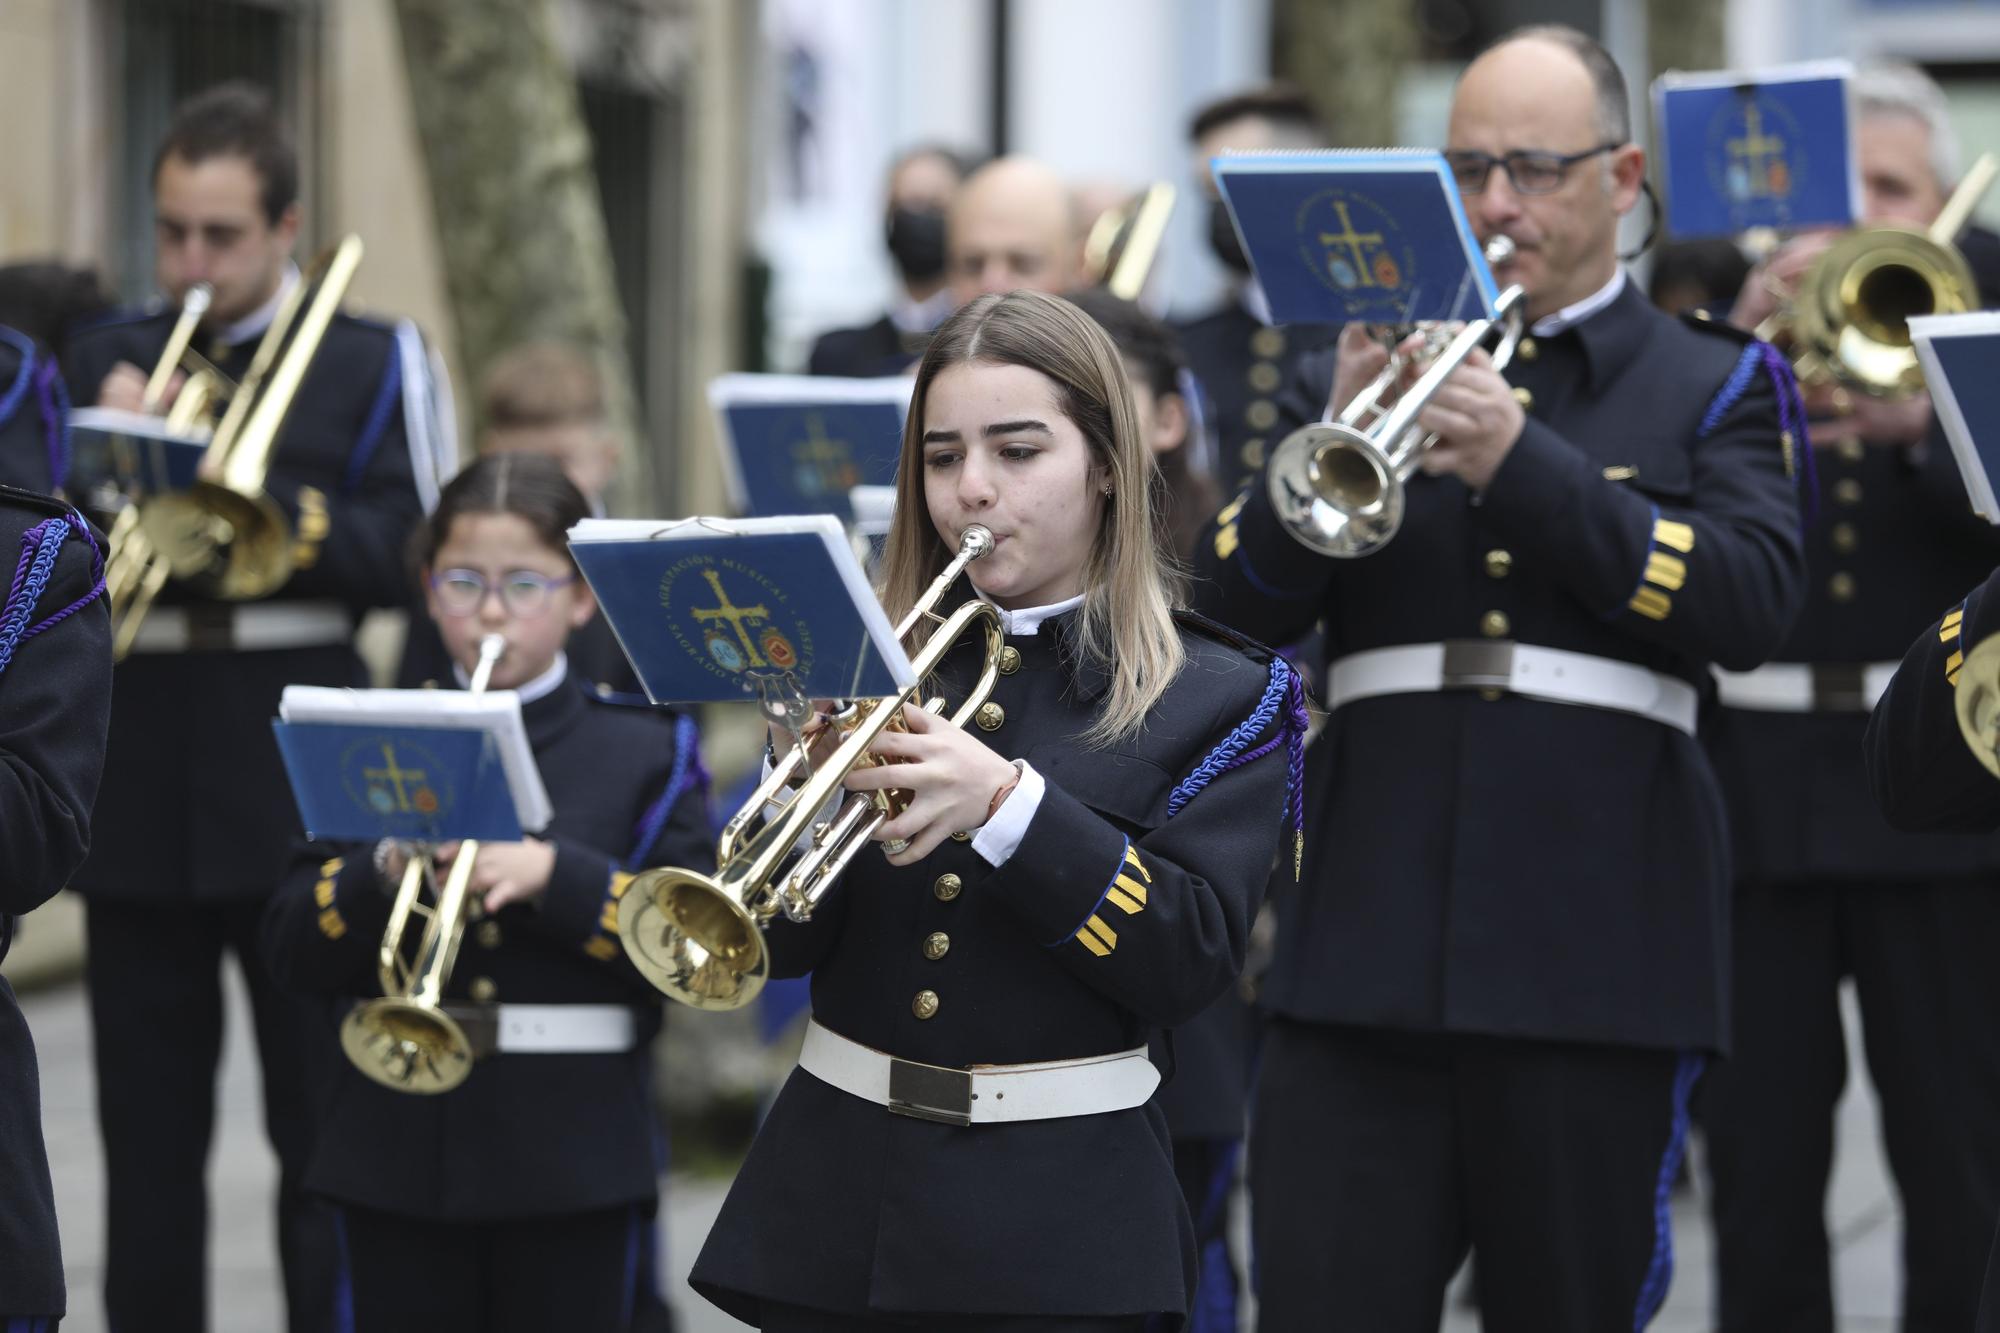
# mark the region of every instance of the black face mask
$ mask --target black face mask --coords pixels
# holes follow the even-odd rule
[[[1209,242],[1216,257],[1231,271],[1240,275],[1250,275],[1252,267],[1243,249],[1226,204],[1219,198],[1211,202],[1209,221]]]
[[[946,263],[945,216],[939,211],[897,208],[890,213],[886,236],[887,246],[903,277],[909,282],[928,282],[943,276]]]

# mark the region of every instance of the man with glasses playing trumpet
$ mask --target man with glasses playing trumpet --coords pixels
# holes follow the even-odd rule
[[[1723,673],[1710,749],[1727,797],[1735,849],[1734,947],[1735,1017],[1733,1055],[1704,1089],[1702,1111],[1713,1183],[1720,1333],[1832,1327],[1835,1315],[1825,1214],[1837,1105],[1848,1073],[1840,984],[1851,975],[1863,1014],[1869,1074],[1881,1100],[1884,1144],[1905,1217],[1903,1316],[1910,1330],[1969,1328],[2000,1200],[2000,1125],[1966,1106],[2000,1104],[2000,1045],[1988,1017],[2000,1008],[2000,979],[1990,962],[2000,938],[2000,839],[1987,832],[1898,832],[1875,810],[1861,766],[1861,736],[1897,659],[1926,620],[1992,569],[1995,531],[1972,513],[1957,467],[1905,350],[1909,379],[1866,384],[1846,365],[1806,396],[1826,512],[1808,539],[1806,605],[1773,662],[1749,674]],[[1930,228],[1946,208],[1958,157],[1941,90],[1913,66],[1863,66],[1853,81],[1864,228],[1796,237],[1751,274],[1730,318],[1745,329],[1788,314],[1796,293],[1820,285],[1814,270],[1837,242],[1850,255],[1884,244],[1915,255],[1914,237],[1875,224]],[[2000,304],[2000,240],[1976,230],[1956,240],[1979,290],[1944,293],[1967,306]]]
[[[1364,559],[1326,559],[1280,522],[1263,478],[1223,512],[1199,556],[1208,584],[1196,602],[1257,637],[1282,643],[1323,622],[1329,723],[1308,761],[1306,865],[1300,888],[1281,895],[1277,955],[1263,993],[1272,1014],[1253,1111],[1251,1179],[1263,1329],[1322,1329],[1336,1304],[1354,1327],[1393,1333],[1437,1328],[1445,1286],[1470,1247],[1477,1251],[1486,1329],[1564,1333],[1644,1326],[1663,1298],[1670,1267],[1664,1196],[1684,1144],[1688,1099],[1705,1058],[1726,1045],[1726,837],[1716,785],[1693,735],[1699,687],[1711,660],[1750,667],[1776,646],[1799,594],[1799,503],[1785,460],[1781,391],[1759,343],[1724,327],[1680,321],[1656,311],[1618,266],[1616,225],[1640,195],[1645,155],[1631,140],[1624,79],[1600,45],[1568,28],[1534,27],[1505,38],[1463,72],[1452,103],[1448,152],[1478,239],[1513,242],[1495,277],[1522,290],[1527,326],[1503,377],[1479,350],[1444,377],[1413,427],[1438,436],[1406,484],[1401,532]],[[1344,405],[1387,361],[1360,329],[1303,368],[1309,416]]]
[[[303,281],[290,260],[300,221],[297,160],[262,93],[233,84],[205,93],[180,109],[158,154],[153,173],[157,278],[175,307],[199,291],[208,309],[191,331],[190,350],[232,380],[251,378],[277,392],[289,354],[267,375],[249,375],[265,333],[285,310],[303,310],[293,328],[330,316],[292,397],[250,505],[271,516],[264,555],[278,573],[272,596],[243,602],[168,580],[136,625],[118,680],[94,849],[73,882],[87,898],[90,995],[107,1174],[105,1303],[115,1327],[199,1331],[206,1325],[205,1169],[222,1032],[221,954],[235,951],[248,979],[262,1064],[266,1123],[280,1160],[279,1245],[293,1330],[330,1327],[337,1259],[331,1227],[298,1188],[309,1134],[313,1061],[333,1058],[305,1003],[275,990],[254,949],[257,918],[300,830],[269,723],[286,683],[364,684],[351,639],[361,610],[408,601],[401,551],[422,507],[406,417],[422,367],[392,330],[287,299]],[[162,356],[180,320],[174,308],[116,318],[74,337],[65,360],[77,402],[170,412],[189,382],[181,356]],[[110,557],[129,566],[138,546],[127,543]]]

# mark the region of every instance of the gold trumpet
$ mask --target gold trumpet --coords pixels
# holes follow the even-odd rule
[[[783,757],[719,835],[715,875],[677,868],[653,869],[635,878],[619,901],[618,924],[623,946],[638,970],[667,996],[698,1009],[731,1010],[752,1001],[769,977],[770,956],[762,930],[780,910],[792,921],[806,922],[829,887],[882,823],[903,809],[908,799],[899,792],[851,793],[831,820],[817,821],[818,812],[838,793],[849,771],[883,762],[870,748],[883,730],[903,727],[903,705],[915,703],[933,713],[942,713],[942,699],[922,700],[919,687],[974,624],[984,624],[985,652],[981,676],[949,722],[963,727],[990,694],[998,675],[1003,642],[998,614],[990,604],[974,599],[943,618],[931,610],[968,563],[985,555],[994,545],[990,530],[974,524],[962,531],[958,552],[896,629],[902,640],[925,618],[939,627],[913,656],[918,684],[888,698],[858,702],[829,724],[846,733],[836,752],[786,797],[785,790],[804,761],[809,735]],[[746,841],[745,830],[773,803],[780,807]]]
[[[1516,284],[1499,294],[1494,318],[1471,321],[1455,332],[1446,324],[1424,326],[1425,345],[1415,356],[1430,363],[1420,378],[1387,409],[1384,405],[1407,363],[1397,357],[1349,403],[1334,423],[1312,423],[1289,434],[1272,454],[1265,479],[1279,521],[1296,540],[1322,555],[1349,558],[1372,554],[1397,535],[1406,509],[1405,484],[1437,437],[1416,425],[1416,418],[1448,376],[1497,330],[1501,338],[1492,355],[1496,369],[1508,365],[1523,330],[1524,289]],[[1496,267],[1511,258],[1516,248],[1510,237],[1496,236],[1484,247],[1487,264]]]
[[[469,1075],[476,1054],[461,1025],[442,1008],[443,994],[461,942],[470,907],[469,884],[479,849],[478,841],[463,841],[441,890],[437,884],[435,863],[429,849],[409,858],[378,951],[378,978],[385,995],[353,1008],[339,1027],[341,1046],[348,1059],[366,1076],[390,1090],[426,1095],[442,1093],[458,1086]],[[468,686],[471,693],[483,693],[506,643],[498,633],[481,638],[479,659]],[[421,916],[426,922],[412,961],[405,962],[403,946],[411,916]]]
[[[319,259],[281,305],[203,455],[199,479],[187,489],[141,498],[121,511],[112,529],[112,552],[105,565],[106,594],[113,623],[113,657],[122,659],[129,651],[143,619],[170,578],[222,600],[250,600],[271,594],[291,576],[293,561],[290,523],[263,488],[285,417],[362,257],[361,238],[351,235]],[[162,392],[179,356],[156,367],[153,378]],[[204,385],[189,412],[205,406],[212,389]],[[174,337],[194,325],[185,307]]]
[[[1122,204],[1105,210],[1092,224],[1084,246],[1084,271],[1113,295],[1127,301],[1138,301],[1163,245],[1175,203],[1177,189],[1169,182],[1156,182]]]
[[[1903,397],[1923,389],[1924,378],[1907,324],[1912,316],[1959,313],[1980,307],[1976,278],[1953,243],[2000,170],[1990,152],[1974,163],[1930,228],[1923,230],[1900,224],[1877,224],[1854,229],[1833,243],[1808,269],[1788,304],[1772,314],[1755,332],[1761,339],[1789,342],[1797,377],[1806,384],[1836,383],[1875,397]]]

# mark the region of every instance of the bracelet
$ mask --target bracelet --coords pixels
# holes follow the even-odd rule
[[[997,814],[1002,804],[1020,782],[1022,772],[1016,760],[1014,776],[997,789],[989,803],[984,821],[989,823]]]

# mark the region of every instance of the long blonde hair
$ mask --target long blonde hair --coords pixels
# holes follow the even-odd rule
[[[925,492],[922,447],[928,392],[941,371],[960,364],[1013,365],[1033,369],[1055,383],[1060,411],[1081,431],[1096,466],[1113,487],[1084,569],[1084,598],[1076,623],[1075,646],[1110,682],[1101,713],[1084,735],[1094,745],[1134,735],[1183,664],[1184,651],[1171,611],[1185,599],[1185,581],[1158,544],[1151,506],[1153,458],[1140,432],[1122,359],[1108,335],[1077,307],[1059,298],[1028,290],[981,297],[963,307],[936,332],[918,369],[898,467],[896,505],[883,560],[882,599],[893,621],[905,615],[952,556],[930,520]]]

